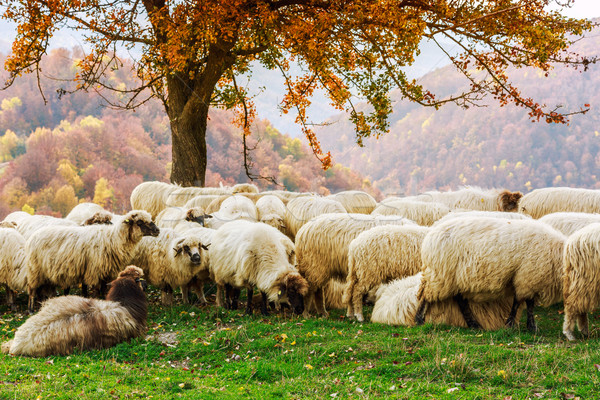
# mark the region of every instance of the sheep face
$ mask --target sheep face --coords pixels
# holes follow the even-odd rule
[[[204,245],[199,241],[188,238],[181,238],[175,245],[173,249],[174,253],[174,257],[184,256],[189,257],[190,261],[192,265],[199,265],[202,260],[201,252],[208,250],[208,245]]]
[[[135,281],[144,292],[147,288],[147,284],[143,277],[144,274],[142,269],[133,265],[129,265],[125,269],[118,274],[118,279],[124,278],[122,279],[130,279]]]
[[[304,311],[304,297],[308,290],[308,284],[304,278],[297,273],[290,273],[284,280],[280,287],[278,294],[280,303],[289,303],[295,314],[302,314]]]
[[[285,226],[282,217],[272,214],[264,216],[260,221],[275,228],[281,231],[285,231]]]
[[[499,195],[498,200],[500,211],[511,212],[516,212],[518,208],[518,204],[521,197],[523,196],[521,192],[514,192],[504,191]]]
[[[112,216],[110,213],[101,211],[96,213],[91,217],[82,223],[83,226],[101,224],[112,225]]]
[[[128,213],[124,218],[123,223],[129,226],[129,235],[131,238],[136,237],[141,238],[141,236],[158,236],[160,232],[158,227],[154,223],[151,218],[150,214],[145,211],[135,210]]]
[[[200,207],[196,207],[188,210],[186,214],[186,221],[195,222],[199,224],[204,227],[205,225],[205,219],[210,218],[212,218],[212,215],[206,214],[204,212]]]

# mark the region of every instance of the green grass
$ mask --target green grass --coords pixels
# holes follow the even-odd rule
[[[105,350],[75,353],[69,356],[35,359],[0,355],[0,399],[142,399],[286,398],[395,398],[476,399],[597,398],[600,385],[600,350],[598,334],[600,316],[594,314],[590,319],[592,334],[588,341],[566,342],[561,333],[561,307],[538,309],[536,314],[540,330],[536,336],[528,333],[521,321],[521,329],[507,329],[491,332],[428,325],[412,328],[346,321],[341,310],[333,311],[329,318],[305,319],[273,315],[265,319],[259,315],[245,316],[242,311],[225,311],[214,307],[179,306],[164,308],[156,304],[157,292],[152,292],[147,336]],[[11,338],[15,329],[27,319],[25,315],[9,313],[5,307],[0,307],[0,332],[2,342]]]

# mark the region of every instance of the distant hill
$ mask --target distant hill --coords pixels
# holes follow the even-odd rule
[[[401,100],[396,96],[390,132],[377,139],[366,139],[364,148],[358,147],[354,140],[353,130],[345,115],[339,115],[330,122],[338,121],[316,131],[325,151],[331,150],[334,160],[364,173],[381,192],[413,194],[428,190],[454,189],[464,185],[488,187],[502,187],[524,191],[547,186],[575,186],[600,189],[600,66],[593,64],[588,72],[581,73],[570,68],[558,68],[552,71],[549,78],[544,78],[540,72],[530,69],[512,70],[511,77],[524,94],[550,106],[563,105],[563,110],[577,110],[585,104],[591,104],[591,109],[587,114],[573,116],[569,125],[550,125],[544,122],[532,123],[524,109],[513,106],[500,107],[491,100],[486,107],[464,110],[452,105],[446,105],[437,111]],[[459,92],[463,79],[449,66],[431,72],[419,80],[424,86],[439,95]],[[572,49],[581,54],[596,55],[600,53],[600,30],[596,30],[577,43]]]

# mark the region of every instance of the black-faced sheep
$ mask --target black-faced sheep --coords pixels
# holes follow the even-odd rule
[[[106,281],[113,279],[124,266],[130,263],[135,248],[143,236],[158,236],[159,230],[152,221],[150,214],[142,210],[133,210],[126,214],[120,223],[112,225],[71,226],[67,227],[59,226],[47,227],[34,232],[26,244],[26,252],[28,259],[27,281],[29,297],[29,310],[34,311],[36,291],[43,286],[67,288],[82,283],[88,286],[97,286]]]
[[[248,298],[247,313],[252,311],[252,295],[254,286],[264,294],[263,313],[266,313],[266,299],[270,302],[288,302],[296,313],[302,313],[304,309],[304,303],[303,298],[306,293],[307,285],[305,280],[290,262],[289,248],[294,246],[288,238],[276,229],[266,224],[240,220],[231,222],[221,227],[215,232],[210,250],[210,266],[211,276],[218,285],[217,300],[217,305],[224,306],[220,295],[225,287],[241,288],[246,287],[248,291]]]
[[[422,248],[423,278],[418,294],[420,305],[415,318],[418,324],[424,322],[424,313],[429,303],[454,298],[458,303],[470,328],[479,326],[469,311],[468,300],[482,302],[496,300],[514,295],[513,307],[507,321],[508,327],[515,323],[516,312],[523,301],[527,304],[528,330],[536,331],[533,310],[535,302],[546,307],[562,300],[562,253],[566,237],[546,224],[533,220],[511,220],[479,217],[453,219],[433,227],[423,240]]]
[[[98,349],[111,347],[121,342],[143,335],[146,331],[147,305],[146,299],[140,284],[143,272],[135,266],[128,266],[111,285],[106,300],[90,299],[77,296],[62,296],[45,301],[38,313],[32,316],[18,328],[13,339],[2,344],[2,352],[6,354],[39,357],[54,355],[66,355],[72,353],[75,349],[82,350]]]

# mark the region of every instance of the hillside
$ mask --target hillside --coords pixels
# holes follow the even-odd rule
[[[366,140],[364,148],[359,148],[354,141],[353,131],[345,115],[336,117],[336,122],[319,130],[318,135],[326,151],[331,150],[334,160],[362,172],[384,193],[400,193],[413,194],[432,189],[455,189],[462,185],[489,187],[503,187],[524,191],[547,186],[576,186],[599,189],[600,153],[600,66],[592,65],[588,72],[581,73],[572,69],[560,68],[553,70],[547,79],[535,70],[512,70],[511,75],[524,94],[550,106],[561,104],[567,110],[577,110],[585,104],[591,104],[591,109],[587,114],[573,116],[569,125],[550,125],[544,122],[532,123],[525,110],[511,105],[501,108],[491,100],[486,107],[464,110],[452,105],[446,105],[437,111],[396,99],[389,133],[379,138]],[[450,67],[444,67],[424,76],[420,81],[439,95],[459,92],[463,81]],[[589,55],[600,53],[600,38],[596,30],[575,45],[574,50],[579,53]]]

